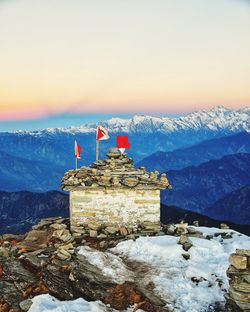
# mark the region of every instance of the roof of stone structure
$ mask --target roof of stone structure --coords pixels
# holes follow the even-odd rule
[[[133,162],[132,158],[130,158],[125,154],[121,154],[117,148],[110,148],[107,155],[107,158],[103,160],[98,160],[94,162],[88,167],[85,166],[75,170],[71,170],[67,171],[62,179],[62,188],[64,191],[81,190],[93,188],[108,188],[112,189],[117,188],[150,189],[162,189],[171,188],[165,173],[163,173],[159,178],[159,174],[157,171],[148,173],[144,167],[135,168]]]

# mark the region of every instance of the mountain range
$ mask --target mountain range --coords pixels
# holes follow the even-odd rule
[[[25,158],[14,156],[7,154],[6,152],[0,151],[0,190],[7,190],[16,191],[21,190],[40,191],[57,189],[61,178],[65,170],[62,167],[45,162],[25,159]]]
[[[230,110],[220,106],[207,111],[203,110],[194,112],[182,117],[177,118],[146,116],[135,116],[130,119],[113,118],[105,122],[99,123],[109,130],[110,136],[110,140],[101,142],[100,147],[100,157],[107,153],[107,147],[111,147],[116,145],[116,134],[128,134],[131,145],[129,153],[134,159],[137,162],[157,151],[171,151],[198,143],[207,139],[224,136],[244,131],[250,132],[250,108],[246,108],[238,110]],[[47,129],[39,131],[28,131],[6,132],[0,133],[0,150],[17,157],[21,155],[25,159],[50,162],[59,166],[74,167],[74,161],[72,153],[74,139],[77,139],[79,143],[83,148],[82,164],[87,164],[95,159],[95,136],[96,124],[89,124],[77,127]]]
[[[161,197],[162,202],[167,204],[172,205],[204,214],[204,211],[216,201],[227,194],[244,186],[250,184],[250,154],[243,154],[227,155],[218,160],[212,160],[204,163],[196,167],[194,166],[187,167],[181,170],[172,170],[168,172],[168,177],[173,188],[172,190],[167,190],[162,192]],[[240,220],[244,224],[244,218]]]
[[[160,172],[164,172],[170,170],[177,170],[182,169],[189,166],[196,166],[213,159],[219,159],[226,155],[230,154],[243,153],[250,153],[250,133],[246,132],[241,132],[236,134],[228,136],[207,140],[202,142],[183,149],[178,149],[171,152],[163,152],[159,151],[145,158],[138,163],[137,166],[145,166],[148,170],[153,171],[157,170]]]

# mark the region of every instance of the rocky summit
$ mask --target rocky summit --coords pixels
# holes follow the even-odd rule
[[[64,191],[79,190],[93,188],[117,188],[154,189],[163,189],[171,187],[165,173],[161,174],[160,178],[158,178],[159,172],[147,172],[143,166],[135,169],[132,158],[130,158],[125,154],[120,154],[118,148],[110,148],[107,155],[107,158],[103,160],[97,160],[88,167],[83,166],[79,169],[67,171],[62,179],[62,188]]]
[[[0,312],[11,311],[28,311],[34,296],[47,293],[61,300],[69,300],[81,297],[87,300],[99,300],[115,309],[122,310],[132,305],[136,309],[153,312],[168,311],[166,304],[157,294],[152,283],[145,285],[141,283],[140,276],[144,276],[146,266],[135,262],[131,263],[114,255],[116,263],[120,263],[121,269],[126,268],[129,272],[122,281],[108,278],[98,266],[93,265],[90,260],[78,251],[82,248],[91,252],[95,251],[102,252],[106,258],[105,250],[111,247],[115,247],[120,241],[135,240],[139,236],[129,232],[125,227],[117,228],[105,228],[105,234],[100,233],[101,229],[95,224],[89,224],[88,233],[82,237],[72,237],[68,219],[58,217],[43,219],[28,232],[24,235],[17,235],[7,234],[0,236]],[[180,237],[179,242],[183,248],[183,258],[188,260],[190,256],[188,252],[192,245],[187,237],[202,237],[202,233],[182,222],[183,223],[162,226],[162,231],[155,235],[162,235],[166,234]],[[141,235],[146,235],[142,231]]]

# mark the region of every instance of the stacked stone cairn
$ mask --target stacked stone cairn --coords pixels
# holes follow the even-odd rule
[[[132,190],[149,192],[155,190],[166,189],[171,187],[165,173],[162,173],[159,177],[159,172],[147,172],[144,167],[135,168],[133,162],[132,158],[129,158],[126,153],[121,154],[117,148],[110,148],[108,151],[107,158],[102,160],[98,160],[94,162],[88,167],[84,166],[78,169],[67,171],[62,179],[62,190],[67,191],[86,191],[90,190],[94,191],[107,190]],[[108,236],[125,236],[138,233],[147,235],[159,233],[160,229],[160,219],[157,225],[155,222],[140,222],[140,220],[135,220],[135,224],[123,224],[107,222],[100,222],[93,218],[93,220],[86,222],[71,222],[71,232],[74,237],[91,237],[104,238]]]
[[[226,311],[231,312],[250,312],[250,250],[236,249],[236,253],[232,254],[229,259],[230,265],[227,271],[227,275],[229,278],[229,285],[230,283],[229,291],[226,295],[226,301],[227,299],[226,307]]]
[[[62,188],[64,191],[68,191],[80,189],[97,188],[123,188],[146,189],[160,189],[171,188],[171,187],[165,173],[160,174],[162,175],[158,179],[159,171],[151,172],[147,172],[143,166],[135,169],[132,158],[129,158],[126,153],[120,154],[118,148],[110,148],[107,155],[107,158],[103,160],[97,160],[88,167],[83,166],[79,169],[67,171],[62,179]]]

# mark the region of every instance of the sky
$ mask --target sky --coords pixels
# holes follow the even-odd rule
[[[223,105],[230,108],[239,108],[250,105],[250,1],[243,0],[92,0],[0,0],[0,123],[20,121],[50,120],[51,116],[68,116],[127,115],[135,113],[156,114],[177,114],[189,112],[197,109]]]

